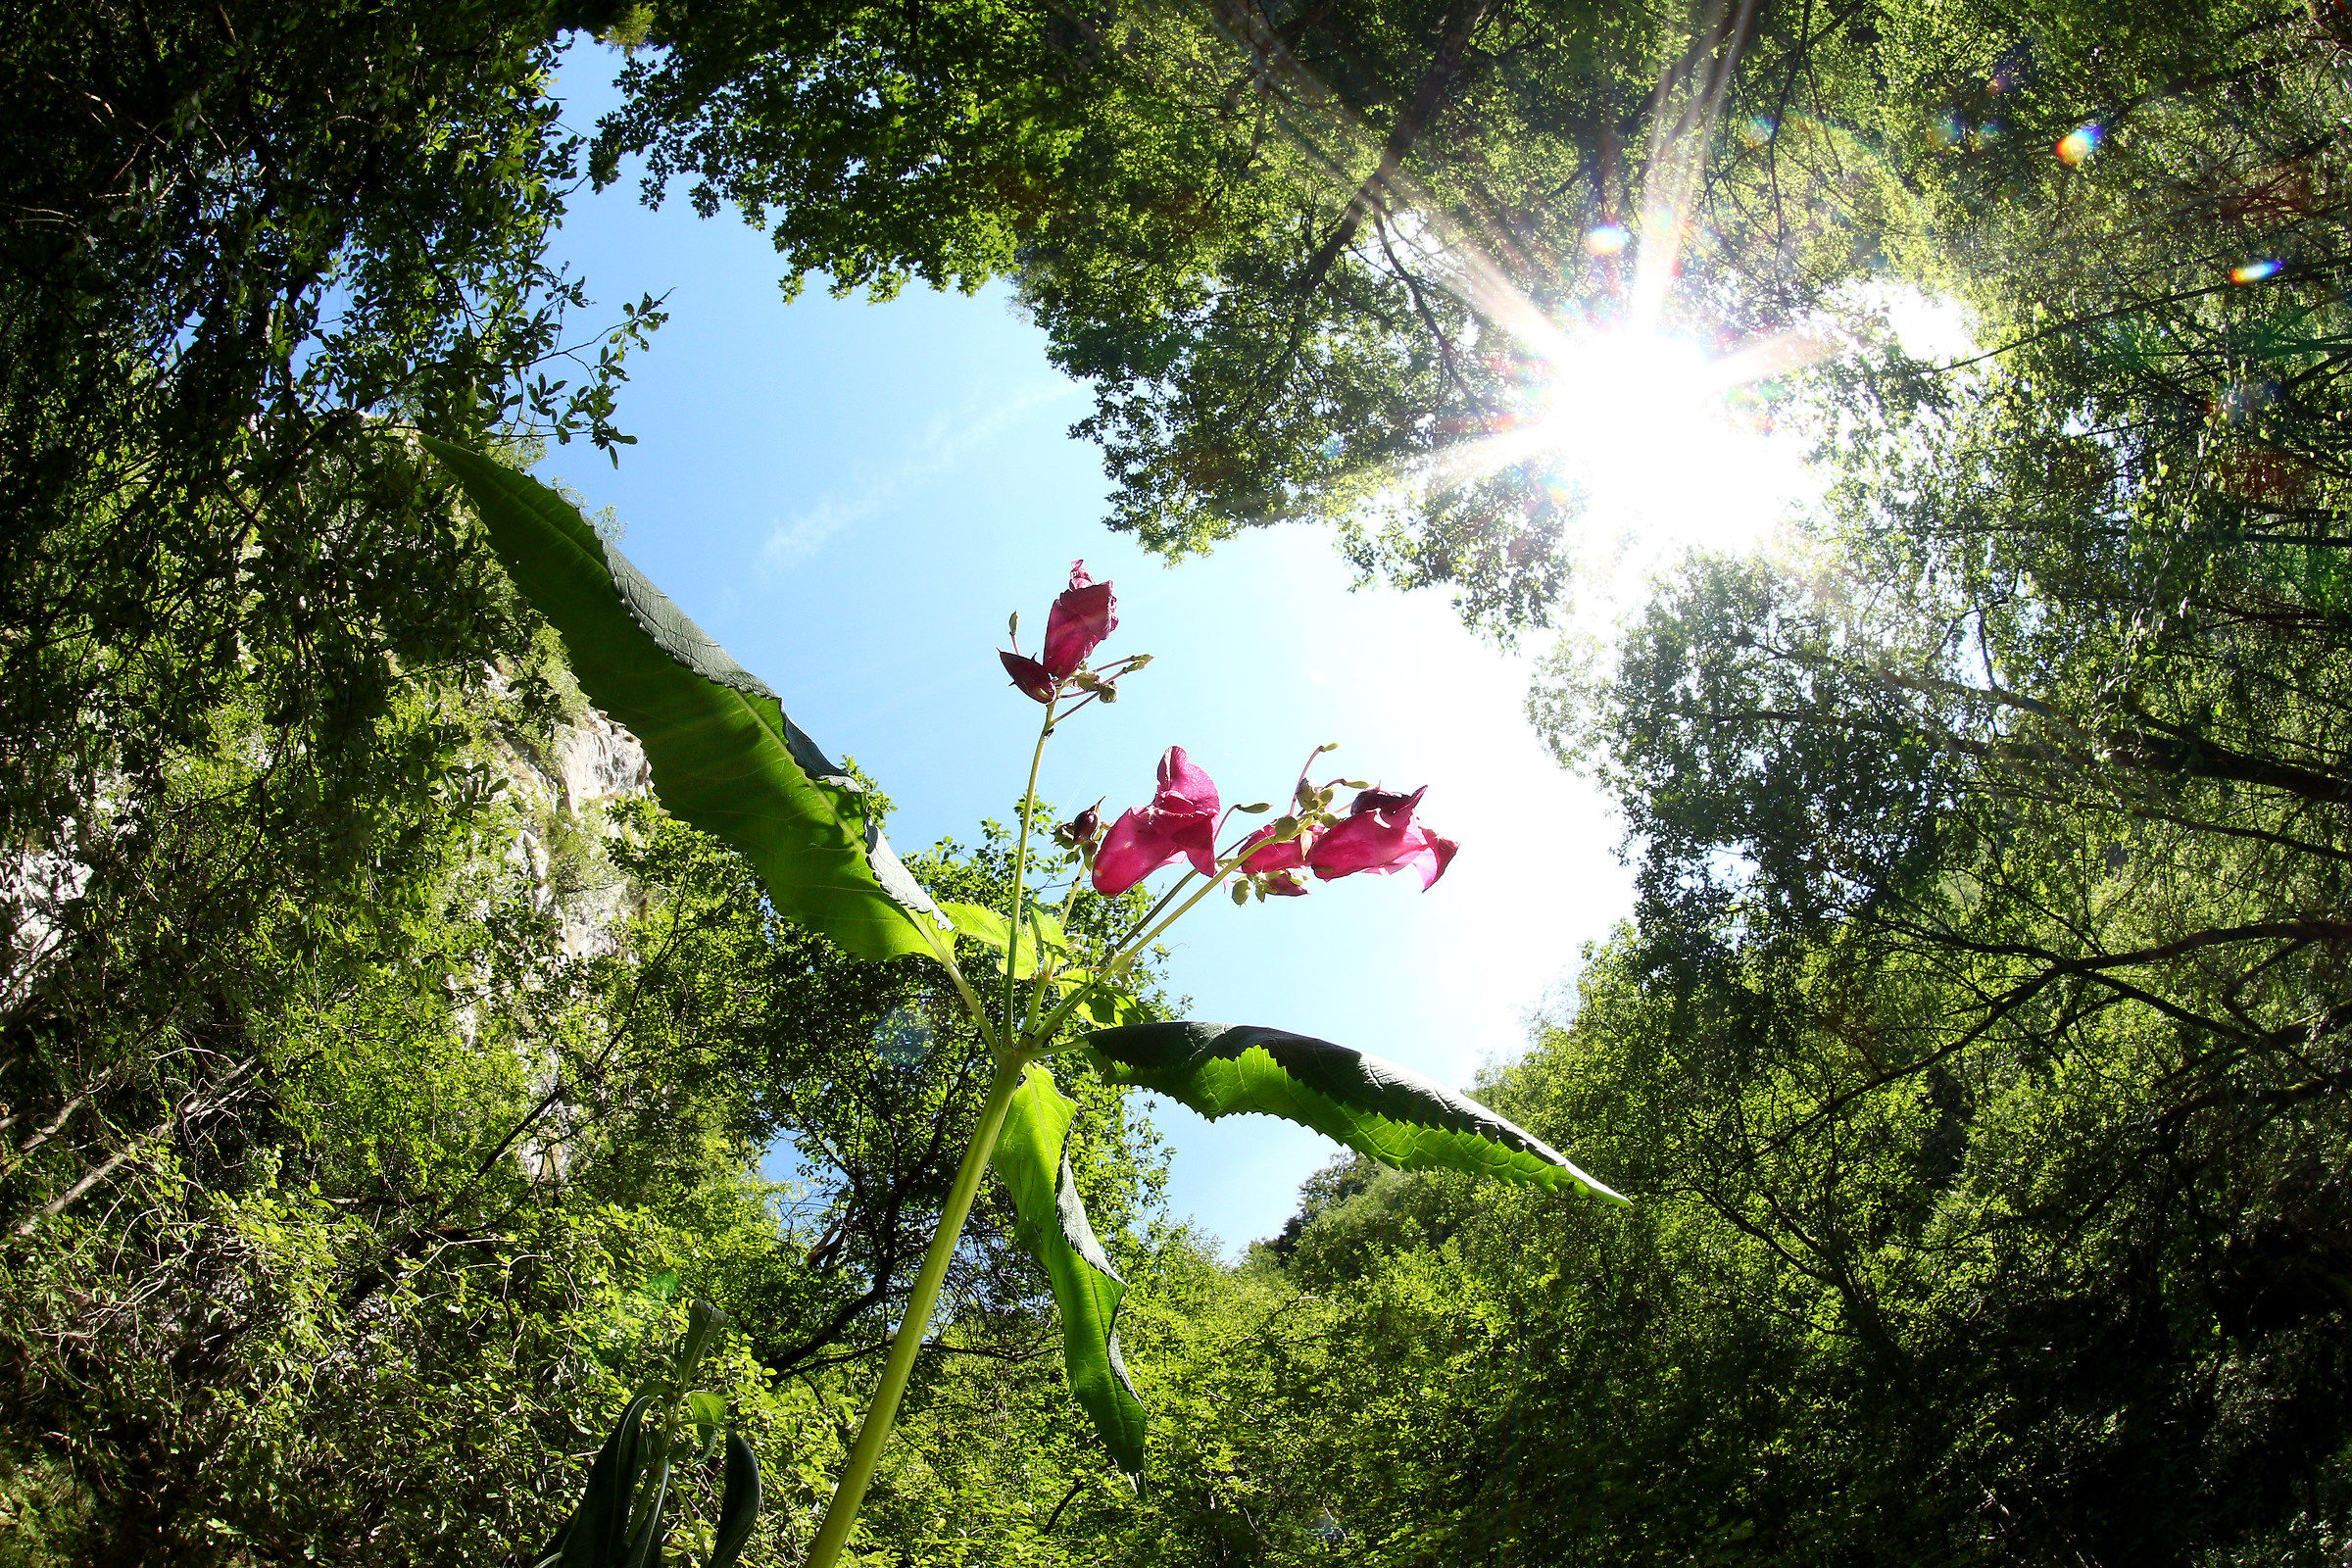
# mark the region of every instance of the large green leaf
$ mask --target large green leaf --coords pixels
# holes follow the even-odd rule
[[[1115,1320],[1126,1287],[1102,1249],[1075,1188],[1065,1145],[1076,1102],[1061,1095],[1050,1071],[1033,1063],[1026,1070],[991,1158],[1010,1193],[1018,1218],[1018,1239],[1048,1273],[1063,1331],[1066,1376],[1070,1390],[1106,1444],[1116,1463],[1131,1476],[1141,1476],[1144,1460],[1146,1413],[1126,1374],[1115,1332]]]
[[[1585,1173],[1549,1146],[1506,1119],[1408,1069],[1320,1039],[1263,1027],[1184,1021],[1146,1024],[1096,1031],[1087,1040],[1112,1079],[1160,1091],[1211,1119],[1238,1112],[1263,1112],[1302,1123],[1366,1155],[1403,1169],[1440,1167],[1548,1187],[1572,1185],[1592,1195],[1624,1202],[1622,1196]]]
[[[669,812],[725,840],[751,860],[778,913],[871,960],[938,950],[948,923],[887,845],[855,781],[788,718],[775,693],[737,663],[554,491],[476,453],[425,437],[423,445],[460,481],[512,578],[563,637],[578,681],[590,700],[632,733],[646,749],[658,797]]]

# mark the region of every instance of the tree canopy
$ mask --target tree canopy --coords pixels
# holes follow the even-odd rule
[[[2352,1541],[2352,1204],[2345,1188],[2352,777],[2343,139],[2352,24],[2331,0],[2176,5],[1799,0],[1676,12],[1557,0],[1244,0],[1085,7],[1043,0],[210,5],[39,7],[0,47],[0,1562],[517,1562],[562,1519],[605,1430],[706,1297],[735,1319],[711,1371],[771,1477],[755,1561],[797,1562],[950,1179],[986,1059],[920,960],[861,964],[776,916],[750,862],[645,800],[632,743],[595,712],[417,433],[529,466],[552,440],[624,449],[621,393],[660,302],[595,320],[546,249],[568,205],[616,180],[760,225],[791,288],[1011,287],[1062,368],[1091,384],[1116,525],[1172,558],[1281,520],[1329,526],[1363,569],[1446,592],[1497,636],[1541,627],[1566,601],[1584,499],[1527,434],[1588,333],[1671,329],[1725,360],[1781,344],[1771,394],[1811,411],[1830,488],[1774,549],[1677,562],[1601,644],[1563,643],[1542,666],[1530,720],[1622,807],[1639,902],[1559,1008],[1458,1109],[1559,1141],[1636,1200],[1628,1210],[1344,1160],[1310,1181],[1290,1226],[1238,1260],[1159,1212],[1161,1148],[1112,1071],[1054,1062],[1078,1110],[1070,1179],[1130,1290],[1119,1320],[1156,1434],[1139,1494],[1070,1418],[1045,1279],[1002,1197],[983,1203],[854,1548],[898,1563],[2335,1564]],[[621,107],[575,141],[548,90],[560,39],[587,29],[615,47]],[[1982,352],[1932,363],[1867,322],[1911,290],[1966,307]],[[988,827],[913,865],[942,899],[991,905],[1011,877],[1005,835]],[[689,1487],[678,1543],[707,1552],[714,1499]],[[1112,908],[1082,904],[1067,940],[1099,944]]]

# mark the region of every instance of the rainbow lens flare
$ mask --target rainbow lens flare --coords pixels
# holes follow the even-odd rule
[[[2232,283],[2243,285],[2266,280],[2279,273],[2283,269],[2284,264],[2278,260],[2272,259],[2247,262],[2231,270],[2229,275]]]
[[[2094,123],[2087,123],[2071,132],[2056,143],[2054,151],[2060,161],[2070,166],[2080,166],[2086,162],[2098,151],[2106,135],[2103,127]]]
[[[1592,228],[1585,237],[1585,249],[1593,256],[1615,255],[1625,249],[1630,240],[1630,232],[1623,224],[1605,223]]]

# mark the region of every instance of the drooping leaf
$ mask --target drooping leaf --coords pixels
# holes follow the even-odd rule
[[[1159,1091],[1212,1119],[1237,1112],[1264,1112],[1304,1124],[1368,1156],[1402,1169],[1439,1167],[1548,1187],[1572,1185],[1594,1197],[1627,1201],[1532,1134],[1485,1107],[1406,1068],[1323,1040],[1264,1027],[1181,1021],[1098,1030],[1087,1039],[1111,1079]]]
[[[1065,957],[1069,950],[1067,937],[1057,918],[1052,912],[1032,906],[1027,912],[1027,923],[1021,942],[1016,977],[1025,978],[1035,973],[1042,954]],[[939,906],[959,934],[973,938],[1000,955],[1009,950],[1010,921],[1003,914],[978,905],[950,901]]]
[[[686,1413],[698,1430],[700,1453],[707,1457],[714,1448],[727,1418],[727,1405],[725,1399],[715,1393],[698,1390],[685,1395]]]
[[[656,1396],[640,1395],[625,1409],[593,1463],[580,1503],[565,1533],[561,1568],[608,1568],[625,1544],[636,1478],[642,1462],[642,1421]]]
[[[1075,1187],[1066,1151],[1067,1135],[1076,1107],[1043,1066],[1031,1064],[1015,1096],[991,1159],[1013,1199],[1019,1241],[1048,1273],[1063,1331],[1066,1378],[1072,1394],[1103,1439],[1117,1464],[1132,1477],[1142,1475],[1145,1445],[1146,1412],[1125,1371],[1114,1325],[1126,1287],[1100,1245]]]
[[[722,1498],[717,1520],[714,1544],[708,1568],[733,1568],[756,1524],[762,1499],[762,1487],[759,1463],[755,1452],[741,1433],[730,1433],[727,1439]]]
[[[937,951],[926,927],[944,940],[947,921],[890,849],[864,805],[861,788],[788,718],[775,693],[737,663],[554,491],[476,453],[424,437],[423,445],[460,481],[514,581],[561,634],[583,692],[645,746],[658,797],[670,813],[724,840],[751,859],[778,912],[869,960]]]

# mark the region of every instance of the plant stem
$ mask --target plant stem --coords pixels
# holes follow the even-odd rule
[[[1156,904],[1129,939],[1123,939],[1114,955],[1100,966],[1094,979],[1074,992],[1036,1028],[1032,1037],[1039,1041],[1050,1041],[1093,988],[1104,987],[1138,959],[1150,943],[1223,883],[1241,864],[1239,858],[1220,867],[1203,887],[1146,932],[1141,930],[1195,875],[1190,871]]]
[[[895,1412],[926,1336],[936,1299],[1026,1063],[1021,1054],[999,1056],[996,1073],[890,1349],[886,1363],[804,1567],[831,1568],[847,1540],[883,1446],[895,1421]]]
[[[1049,701],[1033,755],[1021,807],[1020,830],[1016,850],[1005,968],[1004,1035],[1008,1048],[1016,1047],[1021,1018],[1016,1005],[1017,984],[1017,957],[1024,919],[1026,858],[1036,801],[1035,794],[1044,747],[1053,732],[1058,693]]]

